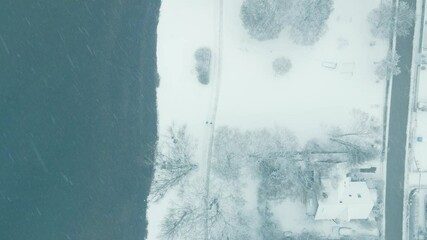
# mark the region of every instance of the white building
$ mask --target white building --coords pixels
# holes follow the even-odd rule
[[[328,180],[322,181],[324,188],[323,194],[318,201],[318,206],[315,217],[315,220],[331,220],[338,219],[348,221],[355,219],[367,219],[374,205],[375,194],[372,195],[365,182],[354,182],[350,181],[350,178],[346,178],[334,186],[332,182]]]

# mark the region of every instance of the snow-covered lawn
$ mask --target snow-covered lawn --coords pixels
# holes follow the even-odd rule
[[[240,20],[240,7],[243,0],[224,1],[223,9],[223,48],[221,81],[216,126],[226,126],[249,130],[276,127],[286,128],[295,133],[300,143],[304,144],[308,139],[325,137],[325,127],[335,126],[346,127],[351,121],[353,108],[372,114],[382,122],[386,89],[384,81],[378,81],[374,73],[376,64],[385,57],[388,49],[388,42],[371,38],[367,16],[370,10],[378,6],[380,0],[334,0],[334,10],[327,23],[329,31],[313,46],[306,47],[294,44],[283,31],[278,39],[260,42],[249,38]],[[203,164],[202,152],[206,139],[205,129],[207,118],[214,94],[211,85],[203,85],[198,82],[196,77],[194,53],[198,47],[211,47],[215,58],[218,23],[218,5],[216,0],[163,0],[158,30],[158,67],[161,80],[158,90],[158,104],[160,143],[164,141],[163,136],[171,124],[185,124],[196,143],[196,160]],[[333,223],[316,222],[305,215],[305,208],[302,203],[285,201],[275,207],[275,217],[286,231],[300,232],[305,228],[311,231],[332,231]],[[148,215],[148,239],[158,239],[160,223],[173,197],[168,196],[157,204],[149,204]],[[291,59],[292,69],[283,76],[276,76],[272,69],[272,61],[279,56]],[[251,209],[256,209],[256,192],[245,187],[244,192]],[[324,66],[329,64],[337,66],[333,69]]]

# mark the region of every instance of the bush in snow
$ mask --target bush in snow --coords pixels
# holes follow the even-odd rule
[[[277,38],[279,34],[284,28],[284,18],[292,3],[292,1],[288,0],[245,0],[241,7],[241,11],[240,16],[244,26],[248,32],[251,37],[261,41],[271,39]]]
[[[327,27],[326,22],[330,15],[333,9],[332,4],[333,4],[332,0],[297,0],[292,9],[292,14],[291,14],[289,23],[290,25],[289,33],[290,37],[295,43],[303,45],[312,45],[317,42],[320,38],[326,31]]]
[[[392,37],[396,19],[396,36],[407,36],[411,27],[414,23],[415,14],[413,9],[405,2],[399,2],[399,6],[397,12],[397,17],[396,14],[395,7],[391,0],[384,3],[381,3],[379,7],[371,11],[368,16],[368,20],[371,25],[371,31],[374,36],[379,38],[383,38],[387,39]]]
[[[395,76],[401,73],[400,69],[398,65],[400,58],[400,57],[395,51],[394,53],[394,57],[392,52],[388,52],[388,53],[385,59],[384,58],[376,68],[375,72],[377,76],[381,79],[385,79],[388,75],[389,74],[391,74]]]
[[[195,51],[195,55],[194,55],[196,62],[196,68],[198,80],[200,83],[205,84],[205,85],[209,83],[210,66],[211,60],[211,51],[209,48],[203,47],[205,48],[200,48]]]
[[[273,69],[277,75],[282,75],[286,74],[290,70],[292,66],[291,62],[288,58],[282,57],[275,59],[272,64]]]

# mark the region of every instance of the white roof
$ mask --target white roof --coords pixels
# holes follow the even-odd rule
[[[367,219],[375,203],[365,182],[351,182],[349,178],[345,178],[338,186],[334,187],[331,181],[327,180],[322,181],[325,189],[324,193],[328,196],[318,201],[318,208],[315,217],[316,220],[336,219],[340,219],[348,221],[354,219]]]

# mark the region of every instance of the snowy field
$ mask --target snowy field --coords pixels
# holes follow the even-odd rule
[[[350,113],[352,109],[360,109],[381,117],[385,94],[384,87],[384,82],[376,83],[376,78],[374,74],[375,62],[382,60],[386,53],[388,47],[386,43],[378,41],[376,46],[370,48],[369,43],[373,40],[369,31],[369,26],[366,20],[368,12],[376,6],[379,1],[366,0],[360,1],[336,0],[334,4],[334,10],[328,22],[328,30],[318,43],[311,47],[295,45],[284,33],[276,40],[261,42],[249,39],[239,19],[239,8],[242,1],[226,1],[224,8],[224,53],[223,60],[224,70],[221,86],[220,101],[217,124],[232,126],[248,129],[264,127],[279,126],[287,128],[296,133],[302,143],[310,138],[319,137],[324,134],[322,126],[328,125],[341,125],[348,122],[351,117]],[[276,77],[271,68],[271,62],[277,57],[289,57],[292,63],[292,68],[289,73],[282,77]],[[333,70],[321,66],[323,62],[330,62],[337,63],[337,68]]]
[[[314,45],[308,47],[294,44],[283,31],[278,39],[259,42],[249,37],[240,20],[240,6],[244,0],[225,0],[223,8],[223,48],[221,81],[217,116],[215,126],[224,126],[235,127],[245,130],[276,127],[282,127],[294,132],[301,144],[312,138],[324,138],[326,127],[335,126],[345,127],[351,121],[353,108],[372,114],[382,122],[385,98],[385,81],[378,81],[374,71],[377,63],[385,57],[388,49],[388,43],[371,37],[367,20],[368,13],[379,4],[380,0],[334,0],[334,9],[327,23],[328,29],[325,35]],[[164,135],[171,124],[185,124],[197,145],[197,157],[203,165],[201,150],[206,142],[205,125],[214,94],[211,85],[203,85],[198,82],[196,77],[194,53],[198,47],[211,47],[215,59],[217,47],[219,11],[217,1],[211,0],[163,0],[158,29],[158,67],[161,81],[158,90],[158,103],[160,143],[164,140]],[[285,230],[298,232],[303,230],[302,225],[315,223],[305,216],[302,204],[289,202],[283,202],[277,209],[275,216]],[[148,239],[158,239],[160,222],[172,197],[168,197],[156,204],[150,204],[148,211]],[[292,69],[284,76],[276,76],[271,66],[273,60],[278,57],[288,57],[292,63]],[[313,227],[320,230],[332,228],[331,224],[322,222]],[[324,67],[326,63],[336,65],[335,69]],[[288,214],[291,209],[295,213],[291,219]],[[251,195],[247,188],[244,195]]]

